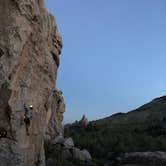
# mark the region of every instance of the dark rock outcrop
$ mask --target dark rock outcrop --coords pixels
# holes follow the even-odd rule
[[[135,166],[165,166],[166,164],[166,153],[164,152],[157,151],[155,152],[142,152],[126,153],[124,156],[124,157],[118,159],[121,164],[119,165],[121,166],[125,166],[129,165],[133,166],[137,165]]]
[[[85,149],[81,150],[78,148],[74,146],[74,143],[72,138],[64,138],[64,137],[60,135],[61,136],[56,137],[53,141],[49,142],[49,143],[46,148],[46,165],[49,166],[55,165],[56,161],[71,160],[77,160],[85,162],[87,162],[91,161],[92,158],[89,152]]]
[[[65,107],[61,91],[55,90],[55,85],[59,63],[59,55],[61,52],[62,40],[58,32],[57,27],[54,21],[54,17],[47,12],[44,4],[44,0],[0,0],[0,78],[0,157],[1,165],[6,166],[45,166],[44,143],[44,137],[48,140],[52,139],[60,133],[63,133],[61,122],[63,118],[63,114]],[[30,127],[30,135],[26,136],[25,126],[20,124],[20,118],[23,113],[24,108],[24,104],[28,105],[32,104],[34,108],[33,113],[33,118]],[[7,135],[1,134],[2,131],[7,133]]]
[[[85,115],[84,114],[79,122],[80,125],[86,127],[89,123],[89,122]]]

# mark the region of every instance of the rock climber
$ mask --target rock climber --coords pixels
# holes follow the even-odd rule
[[[32,118],[33,105],[30,105],[28,109],[25,105],[24,103],[24,112],[25,110],[24,117],[24,121],[27,135],[29,135],[29,129]]]

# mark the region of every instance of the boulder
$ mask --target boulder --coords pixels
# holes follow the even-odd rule
[[[86,160],[91,160],[92,158],[89,152],[85,149],[81,151],[84,156]]]
[[[59,144],[64,144],[65,140],[63,136],[57,136],[51,143],[52,145]]]
[[[46,149],[47,162],[46,162],[47,164],[49,159],[56,160],[62,159],[63,160],[67,160],[69,159],[85,161],[90,161],[92,158],[90,154],[86,149],[82,150],[78,149],[79,148],[74,147],[74,143],[72,138],[71,137],[67,138],[64,138],[63,136],[59,136],[53,140],[52,143],[48,144],[48,145]]]
[[[91,160],[91,156],[87,150],[85,150],[81,151],[81,150],[77,148],[73,148],[72,152],[73,158],[74,159],[80,160],[83,161],[87,161]]]
[[[74,147],[74,143],[72,138],[71,137],[66,139],[65,140],[63,144],[65,148],[69,148],[69,149],[73,147]]]
[[[123,158],[122,156],[121,162],[127,164],[134,164],[150,166],[165,166],[166,164],[166,152],[163,152],[157,151],[155,152],[140,152],[126,153]]]
[[[72,151],[72,155],[74,159],[76,159],[84,161],[84,157],[81,152],[80,149],[76,148],[73,148]]]
[[[61,158],[64,159],[68,159],[72,158],[72,154],[71,154],[69,149],[64,149],[61,154]]]

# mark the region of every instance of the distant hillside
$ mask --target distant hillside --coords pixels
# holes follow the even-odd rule
[[[151,122],[152,121],[160,120],[164,117],[166,116],[166,96],[162,96],[164,97],[157,98],[146,104],[140,107],[135,110],[131,111],[127,113],[118,113],[106,118],[91,122],[93,124],[105,124],[119,123],[123,124],[134,123],[143,123],[149,121]]]
[[[90,122],[86,127],[84,126],[73,124],[74,125],[69,125],[65,128],[65,132],[66,136],[71,136],[74,140],[77,146],[81,148],[87,148],[90,152],[94,158],[96,158],[98,162],[102,162],[114,159],[116,157],[126,152],[133,152],[140,151],[138,152],[149,151],[166,151],[166,96],[164,96],[159,98],[155,99],[149,103],[142,106],[135,110],[131,111],[127,113],[121,113],[115,114],[109,117],[95,121]]]

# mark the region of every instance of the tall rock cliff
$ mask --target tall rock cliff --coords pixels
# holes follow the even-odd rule
[[[0,161],[2,166],[45,166],[44,143],[44,139],[48,140],[52,139],[64,131],[61,124],[63,117],[63,113],[65,109],[62,93],[55,88],[56,77],[59,64],[59,56],[61,52],[62,40],[57,30],[57,27],[54,21],[54,17],[47,12],[45,7],[44,0],[0,0],[0,133],[3,131],[7,132],[7,136],[0,135]],[[21,125],[21,118],[24,113],[24,103],[26,106],[33,105],[33,116],[29,130],[29,135],[26,135],[25,124]]]

